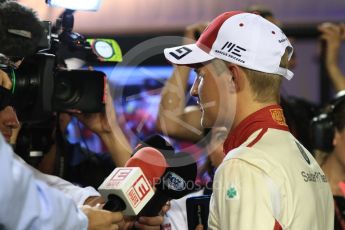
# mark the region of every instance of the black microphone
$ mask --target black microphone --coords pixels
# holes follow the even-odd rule
[[[164,139],[161,135],[155,134],[153,135],[152,135],[147,138],[139,143],[136,147],[133,152],[133,156],[135,153],[135,152],[144,147],[150,147],[154,148],[158,150],[166,155],[166,157],[168,156],[172,157],[174,154],[174,149],[170,143]]]
[[[24,57],[35,53],[40,40],[44,33],[44,29],[40,21],[37,17],[35,12],[31,9],[25,7],[16,2],[12,1],[2,1],[0,5],[0,53],[1,53],[9,57]]]
[[[184,196],[189,193],[194,191],[195,186],[195,181],[197,173],[197,166],[190,154],[185,152],[182,152],[174,154],[174,158],[170,158],[170,162],[174,162],[174,167],[168,167],[158,183],[156,185],[156,191],[154,195],[142,210],[140,211],[139,216],[146,216],[150,217],[159,215],[159,213],[166,202],[172,199],[178,199]]]

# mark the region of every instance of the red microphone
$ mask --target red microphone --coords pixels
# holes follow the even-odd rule
[[[150,147],[143,147],[137,151],[133,157],[132,157],[126,162],[125,167],[140,167],[146,177],[152,186],[154,186],[156,181],[163,175],[167,167],[169,167],[167,163],[165,158],[161,152],[154,148]]]

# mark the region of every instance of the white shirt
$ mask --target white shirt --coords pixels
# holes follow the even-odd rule
[[[2,207],[0,209],[0,228],[13,230],[32,229],[44,230],[57,229],[71,229],[76,230],[83,229],[87,229],[88,220],[84,213],[79,210],[74,202],[64,194],[56,189],[52,188],[42,181],[34,177],[31,170],[16,159],[11,148],[0,134],[0,182],[1,186],[0,195],[0,203]]]
[[[311,230],[333,230],[334,212],[332,194],[325,175],[311,154],[294,138],[290,132],[281,130],[268,128],[265,132],[261,129],[251,134],[247,140],[238,147],[229,152],[221,165],[216,172],[213,185],[213,194],[211,198],[209,221],[209,229],[264,230],[275,229],[280,226],[276,229]]]

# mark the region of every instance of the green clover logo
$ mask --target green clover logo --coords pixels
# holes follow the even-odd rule
[[[235,198],[237,195],[237,191],[235,187],[230,187],[227,191],[227,196],[231,199]]]

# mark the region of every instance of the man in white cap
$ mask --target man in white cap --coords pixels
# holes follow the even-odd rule
[[[294,74],[286,68],[293,49],[284,33],[276,26],[259,15],[237,11],[223,13],[212,21],[195,44],[181,46],[163,50],[166,57],[173,64],[193,66],[198,75],[191,89],[191,94],[198,98],[202,113],[201,121],[202,127],[227,126],[230,132],[224,144],[225,158],[215,174],[213,192],[210,206],[209,229],[254,229],[258,230],[277,229],[309,229],[318,230],[333,229],[334,212],[332,195],[326,177],[310,153],[294,137],[290,132],[279,104],[281,82],[283,77],[290,80]]]

